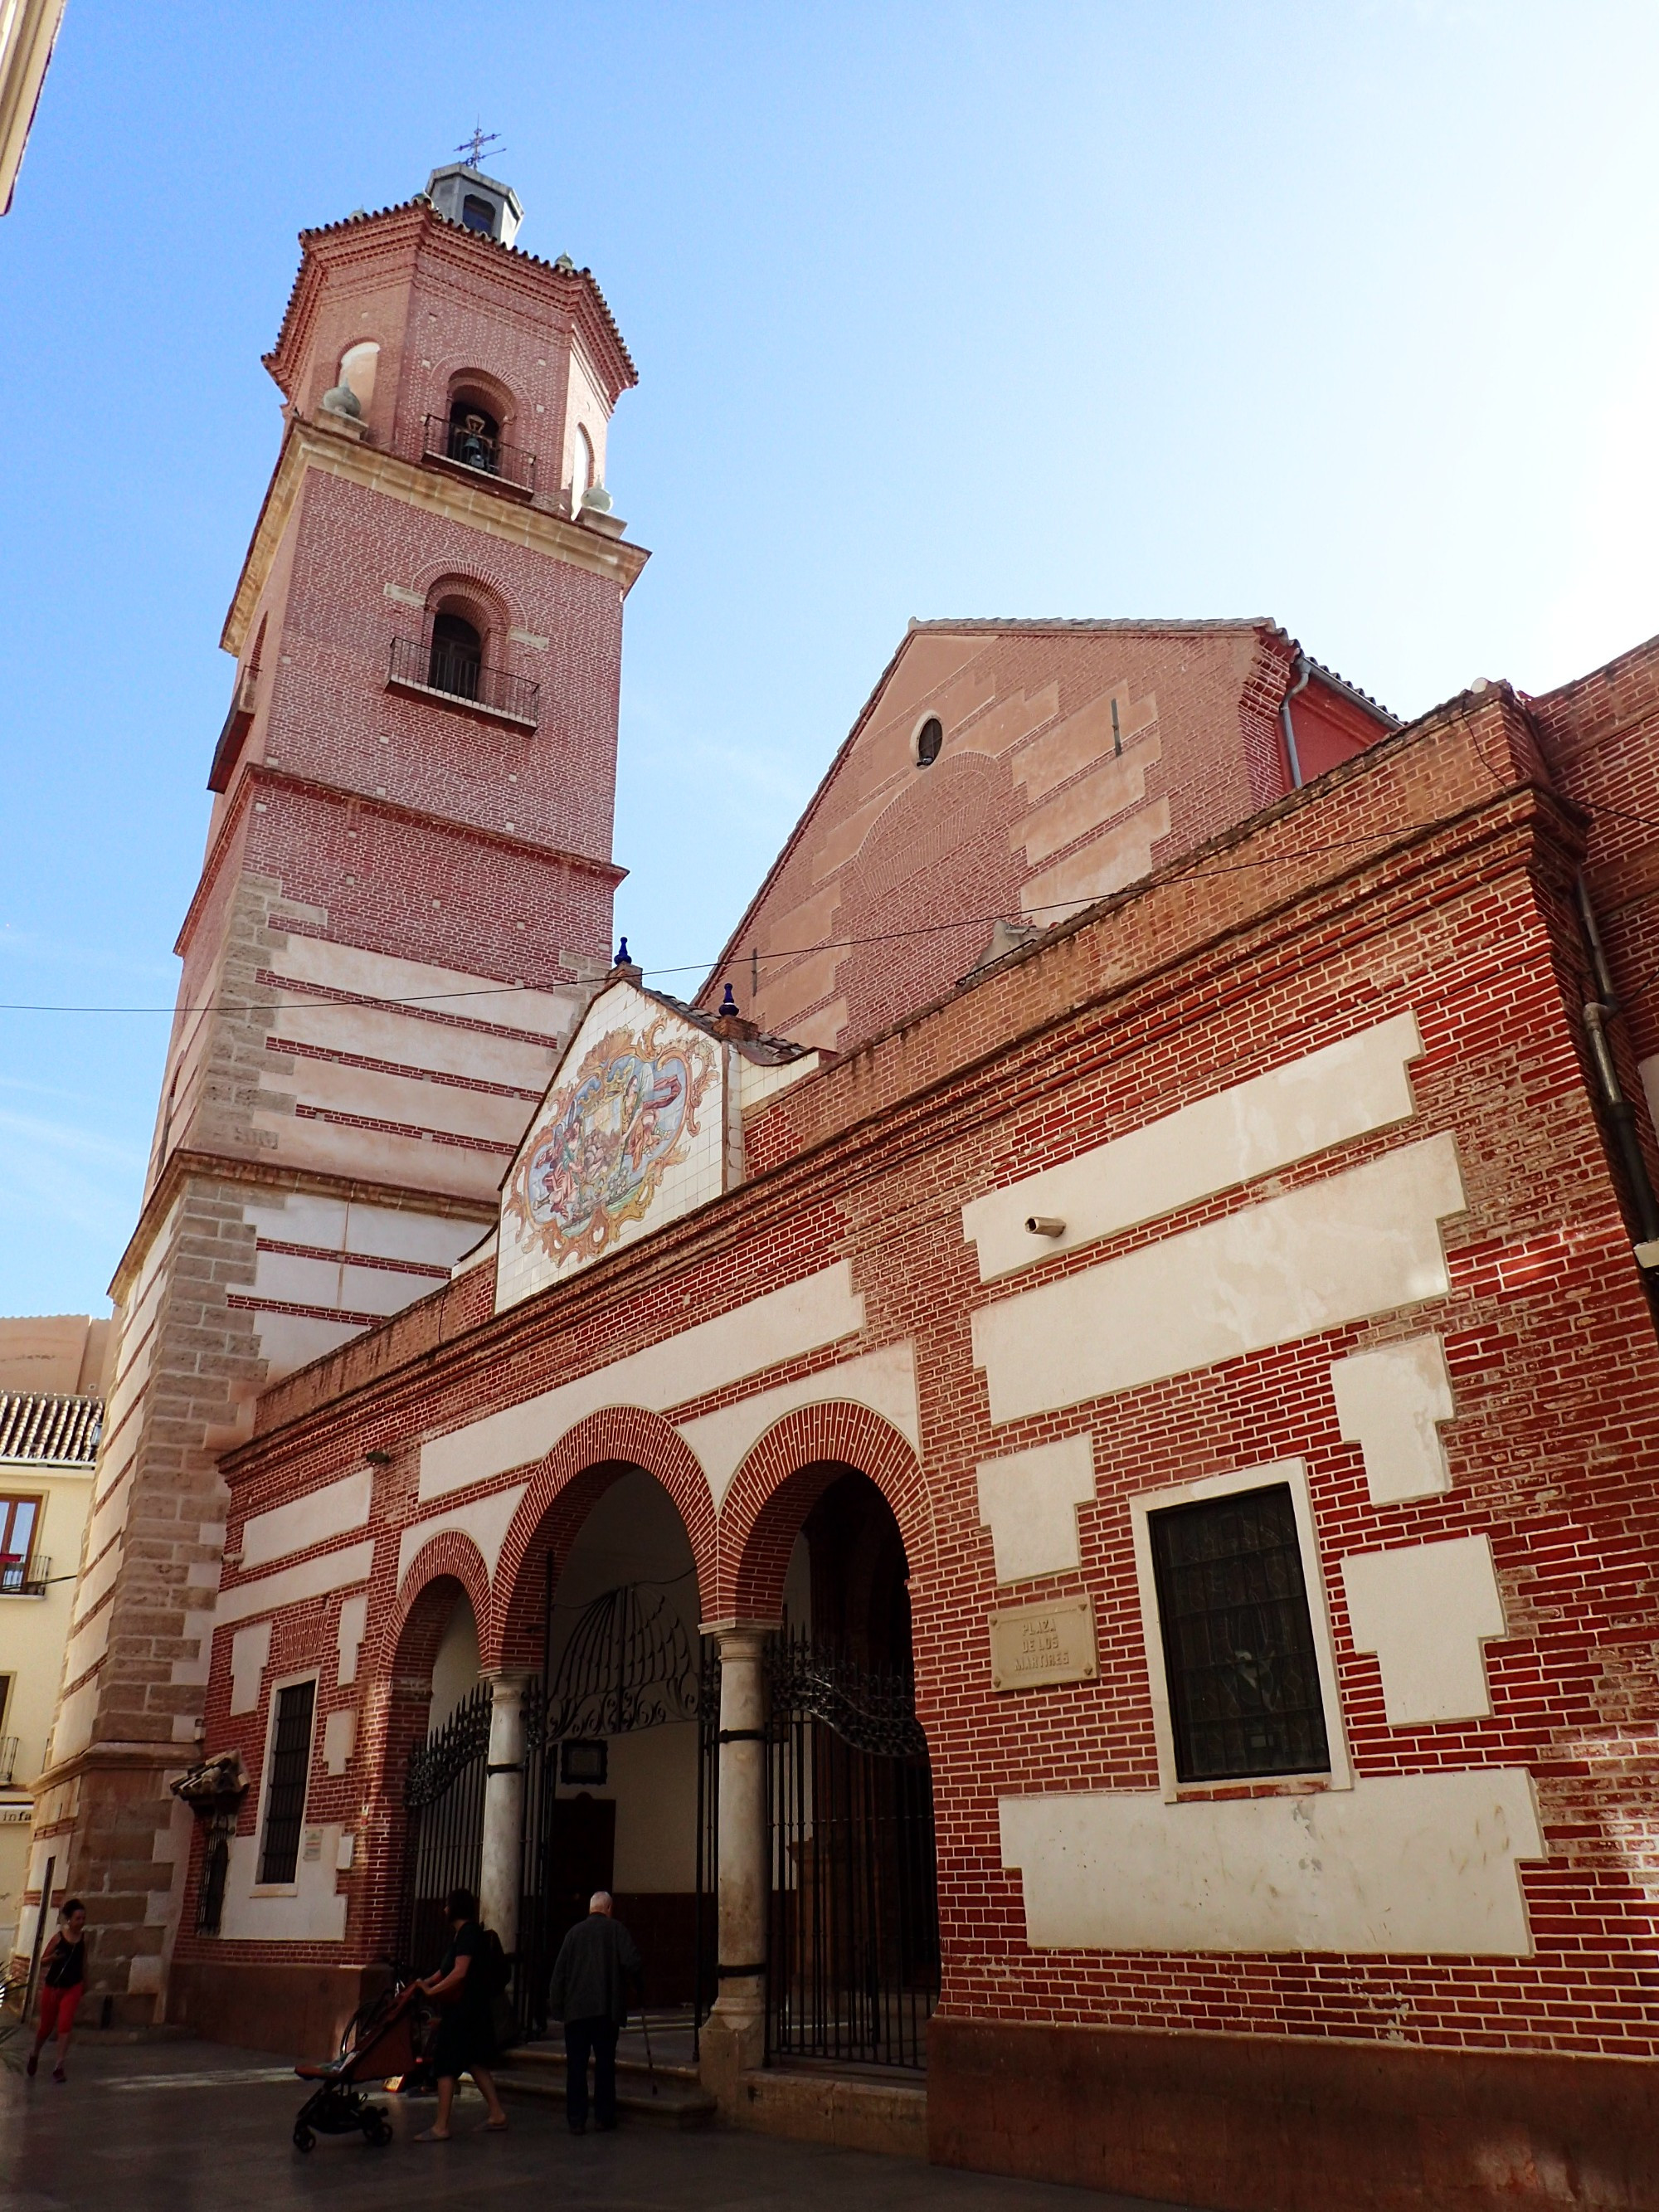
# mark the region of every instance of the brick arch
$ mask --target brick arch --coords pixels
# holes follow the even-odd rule
[[[478,1629],[481,1651],[490,1607],[490,1578],[486,1563],[475,1540],[460,1529],[438,1531],[421,1547],[402,1577],[392,1607],[377,1638],[375,1674],[388,1678],[423,1665],[428,1669],[443,1632],[441,1625],[432,1638],[430,1603],[422,1603],[436,1584],[458,1583],[470,1601]],[[429,1652],[425,1647],[427,1638],[433,1638]]]
[[[613,1481],[629,1468],[642,1468],[663,1486],[678,1512],[690,1543],[703,1618],[716,1586],[716,1522],[707,1475],[689,1446],[662,1415],[634,1407],[611,1407],[596,1412],[568,1431],[533,1474],[503,1544],[495,1578],[495,1597],[487,1632],[481,1620],[481,1655],[485,1667],[539,1664],[544,1567],[548,1554],[562,1564],[592,1508]]]
[[[752,1620],[775,1620],[781,1610],[784,1583],[793,1541],[817,1497],[848,1468],[864,1474],[880,1491],[896,1517],[909,1568],[914,1604],[926,1603],[933,1589],[936,1544],[932,1507],[916,1453],[900,1431],[869,1407],[839,1399],[800,1408],[782,1417],[757,1442],[739,1466],[725,1498],[720,1517],[720,1613]]]
[[[504,575],[495,568],[472,558],[430,560],[420,565],[410,578],[412,586],[422,593],[428,617],[431,614],[434,594],[441,595],[441,587],[453,586],[458,596],[471,595],[490,608],[492,623],[498,623],[503,645],[509,628],[526,626],[523,600]]]

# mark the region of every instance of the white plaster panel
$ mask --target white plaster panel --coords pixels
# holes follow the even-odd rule
[[[478,1240],[483,1224],[476,1220],[368,1206],[354,1202],[349,1208],[344,1243],[349,1250],[384,1258],[413,1260],[429,1265],[449,1267]]]
[[[1098,1793],[1006,1797],[999,1801],[1003,1865],[1022,1871],[1027,1939],[1032,1948],[1196,1953],[1333,1953],[1527,1956],[1533,1947],[1516,1863],[1546,1856],[1529,1774],[1519,1767],[1360,1778],[1349,1791],[1166,1803],[1157,1793]]]
[[[1659,1130],[1659,1055],[1654,1055],[1638,1062],[1638,1073],[1652,1123],[1656,1130]]]
[[[94,1561],[76,1583],[73,1619],[77,1624],[90,1613],[117,1579],[125,1545],[118,1533],[131,1498],[131,1482],[124,1486],[118,1498],[112,1498],[107,1504],[112,1510],[106,1520],[94,1515],[88,1553]]]
[[[221,1928],[222,1936],[229,1940],[285,1942],[343,1940],[348,1898],[337,1891],[337,1860],[343,1831],[340,1823],[321,1824],[321,1856],[313,1862],[301,1854],[295,1869],[296,1879],[289,1893],[258,1893],[256,1888],[259,1836],[237,1836],[231,1842]]]
[[[1159,798],[1043,872],[1028,878],[1020,893],[1023,915],[1051,927],[1071,914],[1151,872],[1152,844],[1170,834],[1170,813],[1168,798]]]
[[[346,1050],[398,1065],[541,1091],[555,1059],[551,1048],[470,1030],[457,1030],[377,1006],[342,1007],[338,1001],[292,998],[283,1001],[267,1031],[283,1042],[291,1041],[332,1052]]]
[[[769,1066],[740,1060],[739,1097],[741,1111],[747,1114],[796,1082],[816,1071],[821,1063],[817,1052],[807,1052],[793,1060]]]
[[[702,1464],[718,1514],[739,1464],[769,1429],[789,1413],[809,1405],[849,1400],[870,1408],[901,1431],[920,1455],[921,1444],[913,1346],[907,1341],[860,1357],[809,1377],[764,1391],[736,1404],[678,1425],[678,1431]]]
[[[260,1353],[268,1363],[268,1382],[273,1382],[363,1333],[356,1322],[325,1322],[313,1317],[260,1311],[256,1316]]]
[[[198,1647],[194,1655],[173,1659],[169,1672],[169,1681],[175,1685],[204,1687],[210,1678],[211,1643],[215,1625],[214,1607],[210,1598],[206,1608],[185,1610],[179,1632],[182,1639],[196,1638]]]
[[[366,1467],[336,1481],[304,1494],[276,1508],[249,1517],[242,1528],[241,1563],[245,1571],[308,1548],[368,1522],[372,1505],[373,1471]]]
[[[508,1146],[516,1143],[533,1108],[532,1102],[428,1083],[417,1078],[333,1062],[300,1059],[283,1083],[304,1104],[453,1134],[476,1137]]]
[[[781,1362],[856,1334],[863,1326],[863,1297],[852,1289],[850,1263],[845,1260],[557,1388],[428,1442],[422,1447],[417,1492],[422,1503],[545,1455],[574,1425],[605,1406],[633,1404],[658,1412],[707,1395]]]
[[[341,1304],[341,1269],[337,1261],[261,1249],[257,1254],[253,1284],[248,1294],[253,1298],[334,1309]]]
[[[374,1546],[372,1539],[333,1553],[326,1553],[221,1591],[216,1614],[216,1627],[222,1627],[366,1581],[372,1571]]]
[[[366,1594],[349,1595],[343,1601],[339,1614],[337,1641],[337,1683],[343,1686],[356,1680],[360,1651],[367,1630],[368,1601]]]
[[[230,1714],[256,1711],[259,1702],[264,1674],[269,1662],[273,1627],[272,1620],[268,1618],[238,1629],[232,1638]]]
[[[404,1273],[389,1269],[346,1266],[341,1272],[340,1301],[346,1310],[390,1316],[446,1286],[446,1279]]]
[[[525,1031],[551,1040],[568,1033],[579,997],[575,990],[555,994],[504,988],[498,981],[441,967],[408,961],[297,933],[271,959],[272,967],[284,975],[368,997],[415,1002],[447,1014]]]
[[[1346,1557],[1340,1563],[1355,1649],[1376,1655],[1382,1675],[1386,1717],[1392,1727],[1486,1717],[1492,1709],[1482,1644],[1507,1632],[1489,1537],[1481,1534]]]
[[[1127,1389],[1446,1293],[1450,1285],[1437,1224],[1466,1205],[1452,1138],[1445,1134],[1396,1150],[1364,1165],[987,1307],[973,1315],[974,1361],[986,1370],[993,1421],[1002,1423]]]
[[[64,1654],[63,1680],[74,1681],[100,1661],[106,1651],[113,1608],[106,1606],[79,1628],[69,1639]]]
[[[496,1202],[502,1156],[452,1146],[436,1146],[428,1138],[379,1131],[374,1134],[374,1158],[379,1175],[388,1183],[402,1182],[428,1191],[482,1204]],[[290,1164],[343,1177],[362,1174],[364,1133],[350,1125],[296,1117],[290,1112],[254,1109],[251,1123]]]
[[[1059,1165],[971,1201],[962,1209],[964,1236],[976,1245],[981,1280],[990,1280],[1184,1206],[1360,1135],[1409,1117],[1415,1109],[1405,1066],[1423,1051],[1415,1018],[1408,1012],[1185,1107]],[[1025,1220],[1035,1214],[1064,1220],[1065,1235],[1053,1240],[1028,1232]]]
[[[514,1514],[529,1486],[521,1483],[406,1527],[401,1534],[398,1571],[398,1587],[420,1549],[434,1535],[453,1528],[466,1534],[477,1544],[493,1583],[501,1547]]]
[[[1443,1492],[1450,1487],[1450,1476],[1437,1425],[1452,1419],[1455,1407],[1442,1337],[1434,1332],[1331,1363],[1330,1377],[1343,1439],[1361,1445],[1371,1503],[1382,1504]]]
[[[285,1203],[246,1203],[243,1209],[245,1220],[262,1236],[283,1242],[311,1245],[329,1251],[340,1249],[344,1243],[348,1209],[346,1202],[304,1193],[288,1194]]]
[[[61,1699],[52,1741],[52,1763],[57,1763],[75,1755],[89,1743],[99,1690],[99,1678],[95,1674],[88,1681]]]
[[[979,1464],[976,1472],[980,1522],[991,1532],[997,1582],[1006,1584],[1080,1566],[1077,1507],[1095,1497],[1093,1437],[1084,1434]]]
[[[344,1707],[330,1712],[325,1720],[323,1747],[325,1769],[329,1775],[337,1777],[344,1773],[355,1749],[357,1717],[355,1707]]]

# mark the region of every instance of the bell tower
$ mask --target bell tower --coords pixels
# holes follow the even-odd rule
[[[592,274],[519,251],[517,195],[474,167],[452,163],[408,203],[302,234],[300,270],[267,367],[284,398],[282,445],[222,633],[236,670],[207,781],[213,798],[203,871],[176,944],[184,967],[141,1216],[114,1280],[118,1343],[63,1691],[36,1812],[29,1891],[88,1900],[90,1989],[127,2021],[162,2017],[189,1818],[167,1790],[198,1742],[224,1527],[216,1456],[246,1433],[258,1391],[435,1288],[495,1218],[496,1185],[609,957],[616,867],[611,857],[623,599],[645,563],[604,489],[607,428],[635,368]]]

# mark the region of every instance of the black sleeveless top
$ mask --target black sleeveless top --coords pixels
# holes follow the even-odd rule
[[[61,1990],[74,1987],[84,1982],[85,1935],[72,1943],[62,1940],[45,1970],[44,1979],[47,1986]]]

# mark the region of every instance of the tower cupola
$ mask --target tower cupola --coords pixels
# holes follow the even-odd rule
[[[511,246],[522,220],[524,211],[514,191],[465,162],[454,162],[433,170],[427,182],[426,194],[436,212],[461,227]]]

